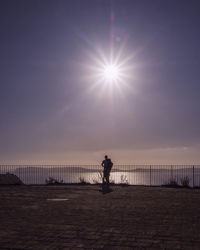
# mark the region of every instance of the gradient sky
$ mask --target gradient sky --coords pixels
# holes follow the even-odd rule
[[[0,141],[0,163],[88,163],[99,163],[106,152],[116,163],[177,164],[200,163],[200,118],[199,114],[200,102],[200,0],[117,0],[113,1],[101,0],[0,0]],[[120,59],[122,61],[132,56],[126,63],[127,70],[130,77],[118,87],[97,83],[97,79],[91,78],[93,74],[91,66],[98,66],[94,63],[99,57],[99,50],[109,59],[111,46],[115,55],[123,48]]]

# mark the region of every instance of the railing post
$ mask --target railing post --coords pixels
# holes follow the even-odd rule
[[[194,174],[194,164],[193,166],[193,189],[195,185]]]
[[[150,187],[151,185],[151,164],[150,166]]]
[[[173,180],[173,166],[171,164],[171,180]]]

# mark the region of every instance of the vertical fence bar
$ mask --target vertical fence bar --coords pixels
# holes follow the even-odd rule
[[[151,164],[150,166],[150,187],[151,185]]]
[[[195,182],[194,177],[195,179],[194,172],[194,164],[192,169],[193,175],[193,189],[195,185]]]
[[[173,180],[173,166],[171,164],[171,180]]]

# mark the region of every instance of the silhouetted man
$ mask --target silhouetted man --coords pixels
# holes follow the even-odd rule
[[[101,165],[104,169],[103,174],[103,184],[107,184],[105,185],[109,186],[109,178],[110,174],[113,164],[111,160],[111,158],[110,160],[106,154],[105,156],[105,160],[103,160]]]

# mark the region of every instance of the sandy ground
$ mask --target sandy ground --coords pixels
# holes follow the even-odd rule
[[[142,187],[138,186],[122,187],[117,186],[112,188],[114,191],[104,195],[99,191],[99,186],[0,186],[0,249],[117,249],[190,249],[200,249],[200,190],[153,187]]]

